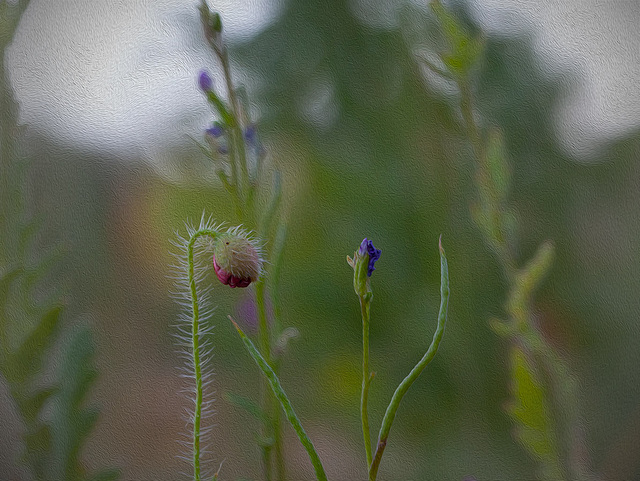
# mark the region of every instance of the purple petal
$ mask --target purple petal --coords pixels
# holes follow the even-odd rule
[[[244,136],[246,141],[250,143],[253,143],[255,139],[256,135],[257,129],[255,124],[251,124],[245,129]]]
[[[205,133],[214,137],[214,138],[218,138],[222,136],[224,132],[224,131],[223,127],[217,124],[212,127],[208,129],[206,129]]]
[[[360,255],[368,254],[369,258],[367,273],[367,276],[370,277],[375,269],[374,263],[379,259],[381,254],[381,250],[375,248],[371,240],[365,238],[361,243],[359,251]]]

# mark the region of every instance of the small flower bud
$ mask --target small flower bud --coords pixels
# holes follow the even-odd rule
[[[209,135],[215,138],[219,138],[220,137],[224,134],[224,129],[220,124],[216,123],[210,128],[205,130],[206,135]]]
[[[225,136],[225,132],[224,127],[220,124],[216,122],[213,126],[205,130],[205,134],[204,137],[206,142],[210,146],[211,152],[216,152],[219,154],[225,155],[229,153],[229,148]]]
[[[201,90],[206,93],[207,92],[211,91],[213,88],[213,83],[212,79],[208,73],[204,70],[200,72],[199,79],[199,85]]]
[[[354,258],[347,257],[347,261],[354,270],[354,290],[361,298],[371,294],[369,278],[375,269],[374,264],[380,257],[381,251],[373,246],[372,241],[365,238],[362,242],[359,248],[354,254]]]
[[[362,242],[360,246],[359,251],[360,256],[364,257],[365,254],[368,254],[367,275],[369,277],[371,277],[372,273],[375,269],[374,264],[379,259],[381,254],[381,250],[374,248],[372,241],[365,238]]]
[[[256,139],[257,129],[255,124],[250,124],[244,131],[244,137],[248,144],[254,144]]]
[[[233,288],[238,287],[246,287],[252,282],[257,281],[261,273],[263,262],[258,248],[253,241],[249,239],[245,233],[238,229],[234,229],[219,235],[215,240],[213,245],[214,251],[213,261],[214,269],[219,280],[224,284],[228,285]]]

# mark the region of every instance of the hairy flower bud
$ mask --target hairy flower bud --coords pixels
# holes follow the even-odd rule
[[[213,259],[214,269],[219,280],[224,284],[228,285],[233,288],[238,287],[246,287],[252,282],[257,281],[261,273],[263,261],[258,248],[253,240],[249,239],[245,233],[239,229],[234,229],[224,233],[219,234],[216,238],[213,245],[214,254]]]

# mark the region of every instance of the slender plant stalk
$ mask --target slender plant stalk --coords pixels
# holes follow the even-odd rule
[[[286,226],[282,223],[276,230],[271,254],[272,264],[273,267],[270,273],[270,297],[272,301],[274,317],[273,328],[276,333],[281,333],[283,329],[281,319],[281,306],[279,294],[279,273],[281,266],[281,258],[286,232]],[[279,410],[274,413],[274,445],[276,461],[277,477],[278,481],[286,481],[286,468],[282,435],[282,415]],[[274,197],[276,200],[268,210],[267,218],[272,217],[281,196],[281,191],[279,178],[278,174],[275,184],[276,194]],[[281,363],[281,357],[274,360],[273,367],[274,371],[278,376]],[[262,225],[270,225],[270,222],[266,221]]]
[[[256,284],[256,299],[258,322],[258,333],[260,346],[261,350],[264,354],[266,361],[270,366],[272,362],[271,355],[271,335],[267,320],[265,300],[265,286],[264,279],[260,279]],[[262,406],[267,416],[270,426],[265,426],[263,434],[263,438],[268,439],[275,435],[274,412],[271,393],[263,378],[262,387]],[[271,469],[271,456],[272,444],[262,446],[265,475],[266,481],[272,480]]]
[[[441,241],[439,245],[441,264],[441,283],[440,287],[441,299],[437,328],[434,334],[433,339],[428,349],[422,358],[400,384],[394,393],[385,413],[379,433],[376,453],[369,470],[369,481],[375,481],[382,456],[387,444],[388,436],[398,408],[402,399],[410,387],[420,375],[423,370],[433,359],[437,351],[443,335],[446,323],[448,307],[449,293],[449,279],[447,259]]]
[[[236,93],[232,83],[230,62],[225,48],[219,54],[231,105],[232,113],[234,120],[231,124],[232,151],[236,153],[240,168],[241,190],[245,205],[244,211],[251,222],[255,222],[257,215],[255,211],[254,192],[248,169],[246,147],[242,127],[242,115]],[[266,383],[262,379],[262,407],[270,421],[263,431],[263,439],[273,438],[273,445],[263,445],[263,456],[265,475],[265,481],[271,481],[272,461],[271,454],[274,447],[278,471],[278,480],[282,481],[286,480],[281,430],[279,416]],[[267,322],[266,305],[266,287],[264,278],[256,282],[256,300],[258,319],[258,335],[261,349],[268,363],[272,366],[271,330]],[[264,223],[269,225],[280,199],[280,186],[278,181],[276,186],[277,192],[271,206],[267,211]]]
[[[199,307],[194,272],[194,245],[198,238],[205,236],[216,237],[217,233],[210,229],[200,229],[190,237],[188,245],[188,282],[191,294],[192,308],[192,350],[196,391],[195,408],[193,420],[193,455],[194,477],[194,481],[201,481],[200,458],[201,454],[200,445],[200,434],[202,410],[203,392],[203,386],[200,355]]]
[[[322,463],[313,444],[306,433],[299,420],[287,396],[282,387],[276,374],[257,349],[252,342],[245,334],[233,319],[229,315],[229,318],[238,332],[249,353],[264,374],[268,381],[274,394],[280,403],[283,410],[288,420],[294,429],[300,441],[307,452],[315,471],[316,475],[318,481],[328,481]]]
[[[286,466],[284,457],[282,433],[281,418],[281,414],[277,411],[274,415],[273,422],[274,446],[276,461],[276,469],[278,481],[284,481],[286,478]],[[276,372],[275,368],[273,372]]]
[[[372,453],[368,415],[368,396],[369,386],[372,378],[369,368],[369,339],[370,309],[371,295],[360,298],[360,302],[362,314],[363,336],[363,367],[362,380],[361,403],[361,418],[367,465],[367,470],[371,466],[372,458]]]
[[[219,16],[211,23],[213,17],[205,1],[203,0],[200,9],[205,21],[205,33],[221,65],[229,101],[227,106],[212,90],[207,93],[209,100],[216,107],[228,129],[227,137],[229,144],[229,162],[231,169],[231,182],[227,181],[223,171],[221,177],[223,183],[232,196],[238,220],[248,226],[269,225],[280,201],[280,179],[276,177],[276,194],[271,205],[260,220],[256,203],[256,193],[260,179],[262,159],[262,154],[258,153],[257,163],[253,179],[249,169],[244,129],[248,122],[247,112],[243,111],[232,79],[232,70],[227,48],[223,41],[221,34],[222,30]],[[268,420],[263,425],[262,440],[273,439],[273,444],[262,444],[265,481],[272,481],[272,449],[274,447],[278,477],[278,481],[286,481],[285,467],[281,431],[280,415],[271,396],[265,379],[261,377],[261,408]],[[258,313],[258,333],[259,343],[268,363],[273,364],[273,355],[271,343],[272,333],[267,321],[265,282],[263,278],[256,283],[256,302]],[[265,240],[267,232],[260,232]],[[278,366],[274,365],[277,372]]]
[[[512,325],[508,332],[526,349],[533,354],[538,363],[546,373],[558,400],[555,404],[566,421],[564,432],[556,432],[556,436],[564,440],[564,444],[569,446],[569,461],[566,466],[572,472],[571,477],[575,479],[587,479],[588,470],[577,446],[584,444],[583,434],[579,425],[578,388],[570,369],[565,360],[561,358],[533,324],[530,306],[534,286],[521,285],[529,278],[539,280],[549,269],[553,249],[550,243],[544,243],[535,258],[546,254],[548,261],[539,261],[535,259],[530,263],[540,271],[535,275],[529,275],[527,267],[519,269],[514,254],[509,247],[516,239],[501,238],[498,247],[498,259],[502,267],[505,278],[509,281],[508,301],[506,306]],[[485,163],[487,152],[473,115],[473,97],[467,78],[461,79],[455,79],[461,92],[460,106],[466,124],[469,137],[478,165]]]
[[[240,166],[241,180],[240,186],[243,198],[247,204],[249,213],[253,211],[252,200],[254,196],[250,196],[250,182],[242,128],[242,121],[240,108],[235,90],[233,86],[230,63],[226,46],[216,53],[218,53],[226,84],[234,120],[230,125],[231,133],[233,138],[232,143],[235,148],[230,149],[230,154],[232,150],[236,150],[238,156],[237,160]]]

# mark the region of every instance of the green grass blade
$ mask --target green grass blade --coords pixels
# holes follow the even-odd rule
[[[311,441],[307,435],[298,418],[286,394],[280,384],[278,377],[256,348],[252,342],[229,315],[229,318],[238,332],[249,353],[266,377],[288,420],[291,424],[308,454],[315,470],[318,481],[328,481],[320,459]]]
[[[375,481],[382,455],[386,446],[389,433],[398,408],[402,399],[410,387],[420,375],[423,370],[434,358],[443,335],[447,317],[449,296],[449,283],[448,262],[440,239],[439,246],[441,265],[441,301],[438,318],[437,328],[432,341],[427,351],[422,358],[400,384],[396,390],[385,413],[379,433],[377,449],[369,471],[369,477],[370,481]]]

